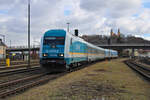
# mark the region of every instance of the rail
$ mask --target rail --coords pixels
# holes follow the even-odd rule
[[[150,80],[150,74],[149,76],[150,70],[150,68],[147,67],[141,64],[137,64],[136,62],[132,61],[128,61],[130,60],[126,61],[125,60],[125,64],[126,64],[131,68],[140,74],[145,78],[148,80]]]
[[[25,68],[17,69],[6,71],[4,71],[0,72],[0,77],[2,77],[10,75],[22,73],[34,71],[38,70],[42,70],[41,69],[40,67],[34,67],[32,68],[27,68],[29,69]]]
[[[10,95],[12,95],[16,93],[21,92],[29,88],[33,88],[31,87],[38,85],[43,84],[51,80],[53,80],[68,73],[78,70],[82,68],[84,68],[89,65],[91,65],[96,63],[98,62],[93,62],[95,63],[91,63],[84,65],[80,65],[80,67],[75,68],[71,70],[61,73],[54,73],[48,74],[48,75],[44,73],[40,75],[27,77],[22,79],[10,81],[11,82],[1,83],[0,86],[0,98],[2,98],[6,97]],[[4,91],[3,89],[4,87]]]

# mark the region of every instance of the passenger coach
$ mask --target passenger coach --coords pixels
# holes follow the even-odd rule
[[[44,33],[44,35],[41,40],[40,53],[40,63],[42,67],[49,71],[62,71],[70,69],[73,67],[76,67],[80,64],[84,64],[84,63],[93,61],[101,59],[117,57],[118,56],[117,51],[104,49],[91,44],[78,37],[78,32],[79,31],[75,30],[75,35],[72,34],[60,29],[56,29],[54,30],[50,30]]]

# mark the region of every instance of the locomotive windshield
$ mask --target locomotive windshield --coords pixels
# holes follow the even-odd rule
[[[44,45],[48,45],[52,44],[59,45],[64,45],[65,41],[65,38],[63,37],[45,37],[44,40]]]

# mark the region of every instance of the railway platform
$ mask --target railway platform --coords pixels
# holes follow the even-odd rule
[[[20,60],[16,61],[10,61],[10,65],[14,65],[23,64],[27,64],[29,62],[27,61]],[[0,67],[3,66],[7,66],[6,61],[0,61]],[[35,63],[39,62],[38,58],[37,60],[31,60],[31,63]]]

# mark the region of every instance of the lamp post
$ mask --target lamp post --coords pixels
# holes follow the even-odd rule
[[[11,47],[11,39],[10,41],[10,49]]]
[[[68,24],[67,29],[68,33],[69,31],[69,25],[70,23],[68,21],[67,26]]]
[[[107,40],[108,44],[108,53],[109,51],[108,57],[109,55],[108,60],[110,60],[111,56],[111,50],[110,52],[111,46],[110,48],[111,42],[111,35],[109,35],[109,30],[108,33],[108,42]]]
[[[5,35],[1,34],[0,35],[1,36],[3,37],[3,42],[5,45]],[[5,55],[4,52],[5,54],[4,49],[4,45],[3,48],[3,59],[5,58],[4,55]]]
[[[31,53],[30,44],[30,0],[28,0],[28,51],[29,49],[28,54],[28,68],[30,68],[30,51]]]

